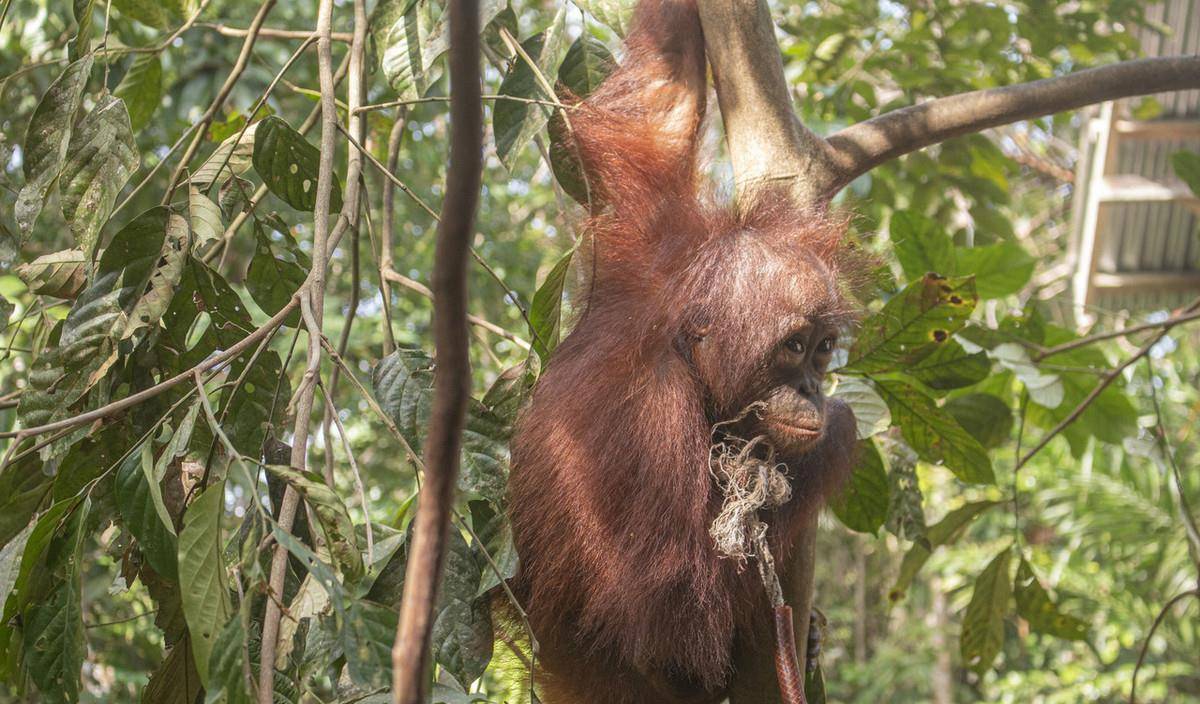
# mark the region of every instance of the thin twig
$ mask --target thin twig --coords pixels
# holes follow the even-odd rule
[[[296,30],[262,27],[256,33],[263,38],[296,40],[315,40],[317,36],[315,32],[303,30]],[[251,33],[251,29],[245,28],[232,27],[218,23],[205,22],[196,26],[214,31],[222,36],[233,37],[246,37]],[[330,40],[347,43],[352,41],[352,33],[331,32]]]
[[[391,300],[391,286],[384,273],[393,269],[393,251],[396,183],[391,179],[385,177],[383,187],[383,218],[381,233],[379,264],[381,295],[383,306],[383,318],[384,336],[383,351],[385,355],[391,354],[397,347],[392,329]],[[382,173],[393,174],[398,167],[400,147],[406,124],[406,114],[403,108],[398,108],[389,136],[387,151],[387,161]]]
[[[1165,326],[1175,326],[1200,319],[1200,310],[1176,314],[1160,322],[1153,322],[1132,326],[1118,330],[1095,334],[1069,341],[1046,349],[1034,355],[1031,361],[1039,362],[1047,357],[1102,341],[1134,334],[1146,331],[1159,329]]]
[[[530,343],[522,338],[508,331],[496,324],[472,314],[468,314],[468,322],[506,339],[526,350],[530,349]],[[434,293],[423,284],[392,270],[383,271],[383,280],[396,283],[416,292],[430,300],[434,300]]]
[[[445,103],[450,101],[450,96],[427,96],[419,98],[396,100],[381,103],[366,105],[351,109],[351,114],[389,109],[395,107],[403,107],[420,104],[431,103]],[[539,105],[566,110],[574,109],[574,106],[562,103],[556,100],[551,100],[499,94],[480,95],[482,101],[506,101],[534,105]]]
[[[1145,661],[1150,643],[1155,633],[1164,620],[1166,616],[1175,605],[1188,598],[1195,598],[1200,599],[1200,589],[1193,589],[1176,595],[1169,600],[1159,612],[1144,640],[1131,677],[1131,684],[1129,700],[1129,704],[1136,704],[1137,700],[1136,692],[1138,675]]]

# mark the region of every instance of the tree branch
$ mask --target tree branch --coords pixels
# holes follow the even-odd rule
[[[1170,91],[1200,88],[1200,55],[1140,59],[1085,70],[1063,76],[1016,85],[976,91],[938,99],[890,112],[841,130],[828,138],[834,170],[833,193],[873,167],[908,153],[961,135],[978,132],[988,128],[1066,111],[1105,101]]]
[[[435,348],[437,365],[433,403],[426,447],[426,481],[419,498],[413,541],[407,567],[399,622],[392,653],[393,674],[392,701],[401,704],[419,704],[425,701],[427,686],[425,674],[432,623],[432,610],[445,557],[446,535],[451,517],[463,426],[471,384],[467,321],[467,267],[482,178],[482,108],[480,98],[480,32],[477,0],[450,0],[449,9],[451,41],[449,63],[451,94],[451,152],[441,219],[439,223],[433,275]]]
[[[329,213],[335,177],[334,166],[337,115],[330,35],[332,26],[333,0],[321,0],[318,8],[317,31],[318,68],[321,93],[321,143],[314,209],[313,261],[308,283],[307,296],[301,295],[300,300],[308,338],[308,356],[306,370],[296,394],[295,415],[290,463],[294,469],[306,469],[308,437],[317,379],[320,370],[323,309],[330,238]],[[275,659],[282,610],[276,598],[268,598],[263,625],[259,680],[259,704],[273,704]],[[277,544],[273,556],[268,587],[268,596],[282,598],[288,553],[285,547]],[[283,531],[290,532],[300,503],[297,491],[289,483],[279,507],[278,524]],[[343,198],[346,207],[356,207]]]

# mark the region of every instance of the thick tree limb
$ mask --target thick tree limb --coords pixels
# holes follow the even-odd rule
[[[1200,55],[1140,59],[1085,70],[1063,76],[1021,84],[977,91],[934,100],[890,112],[841,130],[828,138],[835,177],[831,185],[834,192],[876,166],[908,153],[960,135],[978,132],[988,128],[1066,111],[1110,100],[1200,87]]]
[[[873,118],[823,139],[801,124],[791,108],[791,99],[766,0],[698,0],[708,57],[713,70],[739,197],[761,184],[786,182],[798,204],[819,208],[856,177],[891,159],[960,135],[1109,100],[1183,89],[1200,88],[1200,56],[1166,57],[1125,62],[1040,81],[941,98]]]
[[[426,674],[433,609],[445,556],[445,545],[452,512],[463,425],[471,384],[467,314],[467,268],[482,177],[482,108],[480,98],[480,53],[478,0],[450,0],[449,9],[451,40],[449,63],[451,94],[451,152],[432,277],[436,363],[433,405],[425,451],[426,479],[419,498],[411,552],[408,559],[398,628],[392,651],[393,679],[392,700],[398,704],[422,704],[428,688]]]

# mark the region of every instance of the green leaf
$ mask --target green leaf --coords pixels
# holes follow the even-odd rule
[[[481,542],[471,546],[476,553],[483,573],[475,597],[483,597],[500,585],[501,581],[510,579],[517,573],[518,557],[512,536],[511,527],[503,514],[495,511],[487,501],[471,501],[470,506],[472,529]]]
[[[272,115],[256,123],[257,128],[253,142],[253,165],[269,190],[297,210],[312,212],[315,208],[320,155],[319,151],[282,119]],[[330,212],[339,212],[342,207],[340,182],[335,175],[330,205]]]
[[[144,291],[136,301],[129,313],[128,322],[119,339],[129,339],[139,330],[155,327],[169,306],[182,277],[183,269],[188,256],[190,232],[186,220],[171,210],[165,218],[159,256],[154,262]],[[105,253],[106,259],[116,245],[116,241]]]
[[[991,369],[991,364],[986,353],[978,352],[969,355],[960,344],[952,339],[936,348],[931,354],[904,371],[930,388],[938,390],[948,390],[973,385],[987,377]]]
[[[1004,621],[1010,610],[1011,584],[1009,572],[1012,552],[1011,547],[1007,547],[993,559],[976,580],[972,597],[964,616],[960,645],[960,650],[964,663],[974,671],[981,674],[991,667],[1004,642]]]
[[[289,303],[294,294],[304,282],[312,265],[311,259],[299,247],[288,231],[279,231],[280,245],[276,244],[263,228],[256,221],[255,226],[256,250],[246,274],[246,285],[252,299],[269,315],[277,313]],[[295,327],[300,322],[298,311],[285,320],[285,325]]]
[[[402,100],[421,98],[427,84],[426,67],[422,46],[428,37],[428,18],[421,2],[417,0],[380,0],[373,11],[369,21],[370,29],[376,48],[380,55],[380,66],[388,83]]]
[[[203,190],[215,182],[223,181],[246,172],[252,166],[257,131],[260,123],[253,123],[243,132],[239,131],[223,141],[202,165],[191,174],[190,181],[193,185]]]
[[[15,310],[15,305],[9,301],[2,295],[0,295],[0,329],[3,329],[7,327],[7,323],[12,314]]]
[[[69,60],[76,61],[83,54],[89,51],[93,28],[93,12],[96,0],[73,0],[72,4],[73,14],[77,27],[76,35],[69,45]]]
[[[112,5],[124,15],[129,18],[158,29],[166,29],[169,24],[169,18],[165,9],[165,4],[154,0],[112,0]]]
[[[907,278],[911,281],[917,280],[932,272],[945,276],[957,273],[955,250],[951,237],[935,222],[915,212],[899,211],[892,216],[890,227],[890,237],[898,259]]]
[[[26,181],[18,196],[14,209],[14,215],[22,241],[27,238],[44,206],[47,193],[61,171],[66,158],[75,116],[80,107],[84,90],[93,64],[93,55],[88,54],[67,67],[64,71],[49,87],[32,115],[25,137],[23,153],[23,168]]]
[[[1200,198],[1200,154],[1188,152],[1180,152],[1172,155],[1172,165],[1176,175],[1185,182],[1196,196]]]
[[[929,274],[910,284],[892,299],[877,313],[865,321],[849,353],[849,362],[841,371],[847,373],[865,373],[889,371],[904,371],[948,342],[953,334],[967,322],[978,299],[971,279],[949,279]]]
[[[969,434],[945,411],[937,406],[932,399],[914,387],[896,379],[875,379],[876,388],[890,408],[894,424],[900,427],[904,439],[923,460],[936,464],[943,464],[961,480],[968,483],[994,484],[995,480],[990,457],[977,440]]]
[[[134,132],[139,132],[148,124],[162,101],[163,84],[161,62],[157,53],[144,53],[136,56],[131,65],[114,91],[115,95],[125,101],[128,108],[131,126]]]
[[[1002,400],[993,395],[985,393],[972,393],[949,399],[943,407],[960,425],[986,448],[994,449],[1006,442],[1009,438],[1013,423],[1013,415],[1008,405]]]
[[[77,249],[69,249],[41,256],[28,263],[21,264],[16,269],[17,274],[29,289],[31,293],[67,299],[74,298],[86,283],[86,264],[88,259],[82,251]]]
[[[531,335],[533,339],[532,345],[544,365],[558,344],[560,338],[561,318],[561,305],[563,290],[570,264],[575,251],[571,249],[558,260],[535,293],[529,311]]]
[[[63,542],[59,532],[69,511],[79,506],[79,502],[72,499],[56,502],[36,517],[33,530],[29,535],[24,552],[20,556],[20,567],[13,588],[12,597],[4,605],[3,617],[6,622],[32,601],[34,595],[41,596],[31,586],[37,571],[56,566],[62,555],[51,556],[49,549],[57,537],[59,541],[55,546],[60,548]]]
[[[924,510],[924,498],[916,471],[917,459],[914,453],[901,443],[890,443],[889,452],[890,470],[888,474],[889,502],[885,524],[886,529],[898,538],[919,543],[926,542],[925,533],[927,529]]]
[[[18,577],[23,553],[36,524],[36,520],[30,520],[26,527],[4,544],[0,551],[0,605],[6,601],[15,584]]]
[[[401,433],[417,453],[421,454],[432,403],[433,363],[420,349],[401,348],[377,363],[372,375],[374,393],[382,409],[392,418]],[[471,400],[463,434],[462,464],[458,482],[459,489],[489,500],[496,506],[503,505],[507,479],[509,426],[477,401]]]
[[[527,356],[525,361],[502,372],[481,400],[483,406],[489,410],[510,427],[515,421],[518,413],[523,406],[537,379],[537,358]]]
[[[246,689],[243,670],[246,642],[241,617],[236,614],[223,628],[214,643],[210,654],[209,667],[210,672],[209,685],[205,693],[205,704],[250,704],[250,694]]]
[[[195,666],[193,648],[190,640],[185,638],[172,646],[164,659],[150,676],[141,700],[145,704],[195,704],[198,696],[202,689]]]
[[[163,501],[159,482],[155,479],[153,449],[150,443],[146,442],[132,451],[118,469],[115,480],[115,493],[117,506],[125,525],[137,540],[143,554],[153,569],[161,575],[172,580],[178,580],[176,536],[173,521]]]
[[[853,531],[875,534],[883,524],[887,516],[889,497],[888,479],[880,452],[872,440],[863,440],[858,443],[858,459],[855,467],[843,490],[830,501],[830,507],[841,522]]]
[[[954,543],[974,518],[1001,502],[988,500],[968,503],[950,512],[941,520],[926,530],[924,541],[915,542],[903,558],[896,581],[888,593],[888,600],[893,603],[902,599],[916,575],[931,556],[933,549]]]
[[[1088,628],[1086,624],[1078,618],[1062,613],[1037,578],[1030,564],[1022,557],[1019,563],[1014,588],[1017,613],[1029,623],[1032,631],[1068,640],[1077,641],[1086,640]]]
[[[582,99],[591,94],[616,67],[616,62],[603,43],[586,33],[576,40],[568,50],[559,69],[558,82],[575,98]],[[550,163],[556,179],[566,193],[578,202],[587,205],[590,201],[590,188],[580,163],[573,138],[561,111],[555,110],[549,120],[548,128],[550,139],[549,151]]]
[[[362,555],[358,546],[353,522],[345,505],[333,490],[325,484],[321,476],[313,472],[296,470],[290,467],[268,464],[267,469],[287,482],[305,499],[315,515],[325,535],[326,541],[332,555],[342,569],[348,583],[357,582],[364,574]]]
[[[31,453],[25,457],[7,465],[0,472],[0,545],[5,545],[24,529],[45,498],[49,495],[54,478],[43,472],[43,463],[36,453]]]
[[[68,533],[62,537],[64,551],[61,566],[62,581],[56,580],[52,590],[42,599],[28,608],[23,615],[23,628],[24,666],[42,695],[42,702],[78,702],[80,675],[86,649],[82,617],[80,563],[82,559],[82,544],[86,534],[84,527],[87,511],[86,505],[74,515]]]
[[[530,99],[555,100],[556,96],[549,91],[549,83],[560,58],[565,37],[564,12],[567,5],[563,5],[549,29],[521,42],[522,51],[536,64],[536,69],[520,54],[515,56],[499,88],[499,94]],[[512,169],[521,151],[546,123],[551,109],[546,106],[511,100],[497,100],[493,111],[493,128],[497,155],[506,168]]]
[[[69,225],[77,247],[90,257],[97,246],[100,232],[112,213],[118,195],[138,166],[139,156],[124,101],[110,95],[100,99],[94,109],[79,122],[71,136],[67,158],[62,168],[60,187],[62,194],[62,212]]]
[[[192,233],[192,252],[200,252],[210,243],[220,240],[224,234],[224,226],[220,207],[200,191],[196,186],[192,185],[189,189],[189,222]]]
[[[209,657],[221,629],[228,620],[231,611],[224,569],[221,558],[222,545],[220,524],[224,502],[224,483],[216,483],[208,488],[188,506],[184,518],[184,526],[179,535],[178,561],[182,603],[194,652],[196,668],[202,682],[207,684]]]
[[[435,614],[431,642],[435,660],[452,675],[464,688],[480,677],[491,658],[494,638],[489,606],[486,599],[476,599],[483,567],[457,530],[451,530],[447,546],[446,565]]]
[[[576,0],[575,4],[585,11],[602,24],[616,32],[619,36],[624,37],[629,27],[629,22],[632,16],[636,0]]]
[[[977,292],[981,299],[996,299],[1021,291],[1031,278],[1036,264],[1034,259],[1019,243],[1008,241],[990,245],[957,249],[956,275],[974,275]]]

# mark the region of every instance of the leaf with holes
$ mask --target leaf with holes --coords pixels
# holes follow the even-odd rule
[[[257,221],[254,226],[256,249],[246,275],[246,286],[253,300],[269,315],[277,313],[289,303],[295,293],[304,282],[312,265],[311,259],[299,247],[288,231],[284,230],[277,233],[278,244]],[[293,327],[299,324],[299,310],[288,317],[284,324]]]
[[[325,483],[321,476],[313,472],[296,470],[290,467],[275,465],[267,465],[268,470],[288,483],[304,498],[316,517],[325,535],[326,545],[341,568],[348,583],[354,583],[364,575],[364,569],[361,552],[357,544],[354,524],[344,503]]]
[[[139,330],[156,326],[169,306],[182,277],[183,269],[188,256],[190,232],[186,220],[171,210],[167,215],[163,224],[164,234],[158,258],[148,280],[145,291],[135,303],[129,315],[129,321],[119,339],[129,339]]]
[[[209,657],[220,630],[228,620],[231,611],[221,554],[222,542],[220,524],[224,503],[224,483],[218,482],[208,488],[188,506],[184,516],[184,526],[178,537],[178,561],[182,603],[194,651],[196,667],[202,682],[207,683]]]
[[[981,674],[991,667],[1004,642],[1004,621],[1010,611],[1011,583],[1009,574],[1012,549],[1007,547],[993,559],[975,581],[973,595],[964,615],[960,646],[960,651],[965,665],[976,672]]]
[[[921,382],[929,388],[943,391],[972,385],[981,381],[987,377],[991,369],[991,364],[986,353],[982,352],[969,353],[956,341],[952,339],[940,345],[930,354],[905,370],[907,374]]]
[[[312,212],[315,207],[320,154],[301,134],[293,129],[283,120],[275,116],[268,116],[256,124],[257,128],[253,148],[253,164],[264,183],[272,192],[297,210]],[[330,205],[330,212],[339,212],[342,206],[340,182],[335,175]]]
[[[1032,631],[1068,640],[1076,641],[1085,640],[1087,636],[1087,625],[1078,618],[1062,613],[1037,578],[1030,564],[1022,557],[1019,563],[1014,588],[1017,613],[1029,623]]]
[[[576,40],[568,50],[559,69],[558,81],[573,97],[581,99],[591,94],[616,67],[616,62],[602,42],[585,33]],[[585,205],[589,203],[590,188],[580,164],[577,152],[567,123],[561,111],[555,110],[548,123],[550,164],[557,181],[572,198]]]
[[[903,598],[916,575],[932,555],[932,549],[954,543],[974,518],[1001,502],[989,500],[968,503],[950,512],[939,522],[927,528],[924,542],[915,542],[902,560],[896,581],[888,593],[888,600],[893,603]]]
[[[556,100],[549,83],[560,58],[565,38],[564,12],[567,5],[563,5],[551,26],[546,30],[527,39],[520,45],[523,53],[515,56],[499,88],[499,94],[522,99]],[[552,109],[546,106],[515,100],[497,100],[493,110],[493,129],[497,155],[506,168],[512,169],[521,151],[546,123]],[[531,66],[526,56],[537,66]]]
[[[995,479],[990,458],[984,448],[949,415],[922,392],[900,380],[890,379],[876,379],[876,388],[890,408],[894,424],[900,427],[904,439],[923,460],[937,464],[943,464],[961,480],[968,483],[993,484]]]
[[[86,283],[86,267],[87,257],[80,249],[69,249],[41,256],[30,262],[19,265],[16,269],[17,274],[29,289],[31,293],[67,299],[74,298]]]
[[[62,212],[70,227],[76,245],[90,257],[97,245],[100,232],[112,213],[118,195],[138,165],[139,157],[131,128],[129,115],[123,101],[115,96],[105,96],[78,124],[72,134],[67,158],[62,169],[60,188],[62,195]]]
[[[245,173],[252,166],[255,141],[259,123],[253,123],[243,132],[239,131],[223,141],[211,155],[190,176],[190,183],[203,190],[215,182],[220,182]]]
[[[23,152],[23,168],[25,180],[14,207],[14,215],[22,241],[27,238],[44,206],[47,193],[62,170],[74,125],[74,118],[80,107],[84,90],[93,64],[93,55],[88,54],[67,67],[61,75],[51,84],[34,111],[26,133]]]
[[[544,365],[558,344],[560,336],[562,295],[569,267],[575,250],[571,249],[557,261],[535,293],[529,310],[531,335],[533,340],[532,345]]]
[[[70,414],[70,407],[101,379],[116,359],[116,344],[128,329],[130,320],[156,272],[167,238],[168,224],[177,217],[168,208],[159,206],[139,215],[118,232],[101,258],[92,284],[78,296],[62,324],[57,344],[42,352],[31,366],[28,388],[21,398],[18,414],[27,427],[62,418]],[[186,236],[186,223],[181,229]]]
[[[372,373],[374,393],[382,409],[392,418],[401,433],[417,453],[421,453],[432,402],[433,362],[422,350],[409,348],[402,348],[379,361]],[[503,506],[509,457],[508,442],[510,431],[508,424],[477,401],[471,400],[463,432],[462,465],[457,485],[462,490],[487,499],[497,506]]]
[[[886,520],[889,501],[889,490],[888,481],[882,458],[873,440],[859,441],[858,461],[843,490],[830,501],[830,507],[841,522],[853,531],[875,534]]]
[[[114,91],[114,95],[124,100],[128,109],[131,126],[134,132],[140,131],[148,124],[162,101],[163,87],[163,73],[160,59],[157,53],[138,54]]]
[[[130,452],[117,471],[114,484],[117,507],[120,512],[124,525],[137,540],[143,554],[156,572],[172,580],[177,580],[177,546],[173,521],[164,503],[159,482],[155,480],[153,449],[149,441]]]
[[[973,281],[969,278],[948,279],[934,274],[928,274],[921,279],[910,284],[892,299],[878,312],[865,320],[850,351],[848,364],[839,371],[843,373],[868,373],[890,371],[903,371],[931,354],[968,321],[977,301]]]

